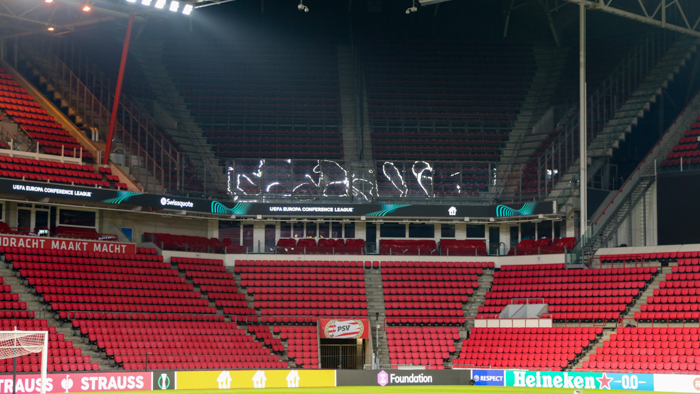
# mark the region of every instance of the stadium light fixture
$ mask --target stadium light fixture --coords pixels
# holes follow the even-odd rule
[[[190,4],[186,4],[183,8],[182,13],[185,15],[190,15],[194,7]]]
[[[300,2],[298,6],[298,10],[300,11],[309,12],[309,8],[303,4],[303,0],[300,0]]]
[[[53,27],[48,27],[47,31],[48,30],[49,31],[53,31],[56,29]]]
[[[177,1],[171,1],[169,8],[169,10],[173,12],[177,12],[179,7],[179,2]]]
[[[46,3],[51,3],[54,1],[52,0],[45,0]]]
[[[136,3],[137,0],[125,0],[128,2],[132,3]]]
[[[155,4],[155,8],[159,9],[163,9],[166,3],[166,0],[157,0]]]
[[[153,0],[142,0],[142,5],[146,6],[150,6],[152,1]]]
[[[415,0],[414,0],[411,7],[407,8],[405,12],[407,15],[413,13],[414,13],[418,11],[417,5]]]
[[[81,9],[85,12],[89,12],[91,9],[91,7],[87,4]]]

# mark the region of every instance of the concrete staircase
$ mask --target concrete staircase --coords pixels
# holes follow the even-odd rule
[[[655,102],[656,98],[686,63],[697,49],[697,40],[681,39],[674,44],[656,65],[615,114],[615,118],[608,120],[601,132],[588,145],[588,174],[589,180],[601,169],[625,139],[627,135],[650,108],[651,103]],[[549,199],[565,198],[558,200],[560,207],[565,208],[569,199],[575,198],[576,195],[564,197],[569,186],[579,175],[580,161],[576,160],[561,177],[549,195]]]
[[[158,99],[158,103],[175,123],[177,127],[168,127],[168,125],[162,125],[188,156],[193,163],[193,167],[206,185],[207,193],[214,192],[225,193],[226,175],[223,167],[212,151],[212,147],[204,136],[203,131],[196,123],[184,98],[180,93],[175,82],[170,76],[162,61],[163,47],[163,42],[156,40],[141,40],[132,44],[132,50],[135,60],[139,63],[152,86]]]
[[[622,317],[626,319],[634,318],[634,313],[641,312],[641,305],[647,304],[647,297],[653,296],[654,289],[660,289],[660,282],[665,280],[667,274],[672,273],[672,267],[669,266],[665,267],[660,267],[661,271],[653,278],[652,282],[647,285],[643,290],[640,295],[627,310],[625,314]],[[639,326],[644,326],[645,324],[649,324],[650,327],[652,323],[640,323]],[[659,266],[661,265],[657,263]]]
[[[19,294],[19,301],[27,303],[27,310],[31,311],[35,311],[35,318],[40,319],[46,319],[49,326],[56,326],[56,332],[64,335],[65,340],[73,342],[73,347],[82,349],[82,355],[86,356],[90,356],[91,362],[99,364],[99,369],[103,371],[114,369],[114,367],[111,360],[107,360],[105,353],[97,352],[96,346],[87,343],[87,339],[80,336],[79,331],[74,331],[71,325],[62,323],[57,319],[58,315],[49,310],[40,296],[36,294],[35,290],[26,285],[26,281],[21,278],[18,273],[13,270],[10,265],[5,262],[3,257],[3,261],[0,264],[0,275],[5,279],[3,283],[12,287],[12,292]]]
[[[454,359],[458,359],[461,352],[461,347],[465,339],[469,338],[469,333],[474,324],[478,311],[479,306],[483,306],[485,302],[485,295],[491,288],[494,276],[493,275],[494,270],[484,269],[482,274],[478,279],[479,286],[475,291],[473,295],[469,297],[468,302],[463,305],[463,311],[465,319],[465,325],[460,328],[460,341],[455,343],[455,353],[451,355],[449,359],[445,364],[445,368],[451,368]]]
[[[540,43],[533,46],[533,53],[537,67],[536,71],[512,129],[502,155],[503,159],[498,168],[499,173],[505,173],[508,178],[504,180],[506,191],[513,193],[520,187],[519,178],[519,172],[520,166],[524,165],[538,147],[550,134],[556,123],[554,108],[551,104],[563,71],[569,49],[554,47],[550,45]]]
[[[616,332],[616,328],[604,328],[601,336],[596,338],[596,340],[592,342],[587,351],[580,356],[576,362],[572,367],[565,369],[568,371],[574,371],[578,368],[582,368],[582,363],[589,360],[591,354],[596,354],[596,349],[603,346],[604,342],[610,340],[610,336]]]
[[[369,318],[373,343],[376,342],[376,335],[377,315],[379,316],[378,323],[380,325],[379,336],[379,344],[375,343],[374,347],[375,353],[378,346],[379,350],[379,363],[383,365],[390,365],[390,358],[385,324],[386,320],[386,314],[381,272],[379,269],[364,268],[365,284]]]
[[[344,44],[337,45],[337,53],[339,77],[340,98],[343,140],[344,160],[348,162],[359,160],[360,142],[360,128],[358,124],[359,120],[358,112],[359,110],[357,94],[357,60],[351,46]]]

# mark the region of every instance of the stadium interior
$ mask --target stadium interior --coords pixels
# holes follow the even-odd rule
[[[0,139],[0,322],[3,331],[49,331],[48,372],[255,369],[463,369],[480,368],[552,371],[700,374],[700,209],[694,198],[700,191],[700,40],[698,3],[679,0],[661,16],[629,18],[595,2],[528,0],[364,0],[360,1],[276,0],[201,1],[97,0],[85,4],[71,0],[0,0]],[[40,355],[0,360],[0,372],[40,372]],[[584,79],[581,86],[581,12],[585,13]],[[618,1],[627,14],[637,1]]]

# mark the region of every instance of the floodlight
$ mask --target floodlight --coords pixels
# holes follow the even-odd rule
[[[298,6],[298,10],[300,11],[309,12],[309,8],[303,4],[303,0],[300,0],[300,2]]]
[[[54,31],[55,30],[54,27],[48,27],[48,31]]]
[[[81,9],[85,12],[87,12],[91,10],[91,7],[88,5],[86,5]]]
[[[128,2],[132,3],[136,3],[137,0],[125,0]]]
[[[142,5],[146,6],[150,6],[152,1],[153,0],[142,0]]]
[[[192,11],[194,7],[190,4],[186,4],[183,8],[182,13],[185,15],[189,15]]]
[[[157,0],[155,4],[155,8],[160,9],[161,9],[165,6],[166,2],[166,0]]]
[[[179,7],[179,2],[177,1],[171,1],[169,8],[169,10],[173,12],[177,12]]]
[[[46,3],[51,3],[54,1],[52,0],[45,0]]]

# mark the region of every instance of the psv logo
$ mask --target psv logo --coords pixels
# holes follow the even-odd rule
[[[326,338],[352,339],[356,339],[361,337],[364,331],[364,326],[361,321],[355,320],[330,320],[324,328]]]

